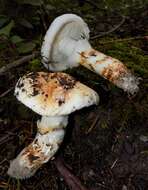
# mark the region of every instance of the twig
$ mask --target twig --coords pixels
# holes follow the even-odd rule
[[[4,92],[0,95],[0,98],[2,98],[8,94],[8,93],[14,89],[14,87],[12,87],[10,88]]]
[[[115,166],[118,160],[117,158],[113,163],[110,168],[113,169]]]
[[[88,134],[90,133],[97,123],[100,117],[100,115],[97,115],[93,122],[89,128],[85,133]]]
[[[59,172],[63,177],[69,188],[69,189],[74,190],[89,190],[83,186],[81,182],[77,177],[72,174],[68,168],[64,163],[63,159],[58,156],[54,161],[54,163],[57,168]]]
[[[5,143],[9,140],[12,140],[13,136],[14,136],[16,131],[20,129],[17,127],[13,128],[12,127],[11,131],[7,132],[7,134],[3,134],[2,138],[0,135],[0,145],[4,144]],[[30,122],[28,121],[21,120],[19,121],[21,125],[22,121],[24,124],[26,122],[30,124]],[[10,132],[11,132],[11,133],[10,134]]]
[[[47,31],[48,27],[47,27],[44,17],[44,12],[45,14],[46,10],[44,6],[44,4],[40,9],[41,13],[40,12],[40,17],[45,31]]]
[[[117,42],[129,41],[134,40],[142,39],[146,39],[146,36],[134,36],[136,37],[132,37],[121,39],[117,39],[103,42],[98,42],[101,44],[105,44]]]
[[[0,165],[4,163],[5,162],[9,162],[5,157],[0,163]]]
[[[16,130],[18,130],[18,128],[13,128],[13,130],[11,130],[12,133],[11,134],[9,133],[3,135],[2,137],[0,137],[0,145],[1,145],[7,142],[8,140],[12,140],[13,137],[11,137],[15,135]],[[13,134],[14,133],[14,134]]]
[[[105,185],[100,183],[96,183],[96,185],[97,185],[104,188],[108,190],[110,190],[110,188],[109,188]]]
[[[11,69],[12,68],[19,66],[25,63],[26,62],[27,62],[34,58],[38,55],[38,52],[36,52],[30,55],[25,56],[15,61],[0,68],[0,75],[1,75],[5,72]]]
[[[108,31],[106,32],[104,32],[100,34],[98,34],[89,38],[92,40],[93,40],[100,37],[105,36],[115,31],[116,30],[125,22],[126,18],[125,16],[122,16],[122,19],[120,23]]]
[[[5,143],[9,140],[12,140],[13,137],[11,136],[10,138],[10,134],[6,134],[4,137],[0,137],[0,146]]]
[[[107,10],[100,7],[95,3],[94,2],[94,1],[85,0],[86,3],[94,7],[95,8],[96,8],[102,11],[107,11]]]

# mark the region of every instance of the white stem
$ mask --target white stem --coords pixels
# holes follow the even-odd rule
[[[27,178],[32,176],[42,164],[47,162],[48,160],[52,158],[59,148],[59,147],[63,140],[65,132],[65,129],[63,129],[67,126],[68,120],[68,116],[64,116],[50,117],[43,116],[40,121],[37,122],[38,129],[37,134],[33,142],[21,151],[19,155],[12,161],[11,160],[10,166],[8,170],[8,174],[13,177],[22,179]]]
[[[139,79],[133,76],[129,70],[128,70],[124,64],[117,59],[113,58],[102,53],[93,49],[91,49],[89,50],[80,52],[79,61],[80,64],[92,71],[107,79],[119,87],[131,94],[133,94],[137,92],[138,90]]]

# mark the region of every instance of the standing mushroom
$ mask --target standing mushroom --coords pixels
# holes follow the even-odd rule
[[[10,163],[10,167],[8,170],[8,174],[13,177],[22,179],[27,178],[33,175],[42,164],[47,162],[57,151],[61,143],[62,143],[68,121],[68,116],[70,113],[93,104],[97,104],[99,100],[98,94],[93,90],[88,87],[77,81],[72,77],[67,74],[61,73],[52,73],[39,72],[35,73],[30,73],[26,75],[19,79],[16,85],[15,90],[15,95],[17,99],[37,113],[42,116],[41,120],[37,121],[37,134],[35,138],[32,143],[22,150],[18,156]]]
[[[74,14],[65,14],[58,17],[53,21],[48,30],[45,36],[43,44],[41,49],[42,61],[46,68],[52,71],[62,71],[68,68],[76,67],[80,64],[94,72],[102,76],[112,82],[119,87],[131,94],[137,93],[138,89],[139,79],[133,76],[123,63],[116,59],[106,55],[92,48],[89,42],[89,29],[87,25],[82,18]]]

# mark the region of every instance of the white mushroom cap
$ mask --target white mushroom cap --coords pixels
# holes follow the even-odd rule
[[[20,78],[16,85],[15,90],[15,94],[18,100],[20,101],[34,111],[39,114],[43,116],[57,116],[70,114],[70,113],[93,104],[97,104],[99,100],[99,96],[98,95],[95,91],[83,84],[77,81],[72,77],[67,74],[63,73],[52,73],[39,72],[35,73],[30,73]]]
[[[45,67],[50,70],[55,71],[60,71],[77,66],[78,66],[79,54],[82,50],[83,51],[90,49],[91,47],[88,41],[89,37],[89,29],[87,25],[82,18],[74,14],[65,14],[56,18],[51,24],[49,28],[46,33],[41,50],[42,61]]]

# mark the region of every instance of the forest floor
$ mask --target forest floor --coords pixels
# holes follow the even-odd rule
[[[63,146],[60,151],[64,160],[70,167],[73,174],[77,176],[86,187],[91,190],[148,190],[148,95],[148,40],[147,15],[141,10],[141,14],[135,15],[131,18],[127,18],[125,22],[114,33],[94,39],[92,38],[96,35],[90,27],[92,37],[91,44],[97,49],[107,54],[117,58],[124,62],[137,76],[142,78],[139,86],[140,90],[136,96],[132,98],[109,82],[108,81],[81,67],[66,71],[79,80],[98,92],[100,96],[100,105],[83,109],[72,114],[70,118],[66,136]],[[43,190],[47,189],[52,190],[64,190],[68,189],[67,185],[58,172],[52,160],[42,166],[32,178],[25,180],[16,180],[9,177],[7,173],[10,161],[26,146],[33,140],[36,132],[36,122],[39,117],[30,110],[16,100],[13,94],[15,85],[19,77],[27,72],[34,71],[47,71],[39,62],[39,56],[31,61],[20,66],[7,71],[0,76],[0,189],[17,190]],[[9,46],[0,51],[0,58],[1,66],[12,62],[20,57],[15,51],[15,48]],[[97,31],[97,22],[91,24],[96,26],[95,31]]]

